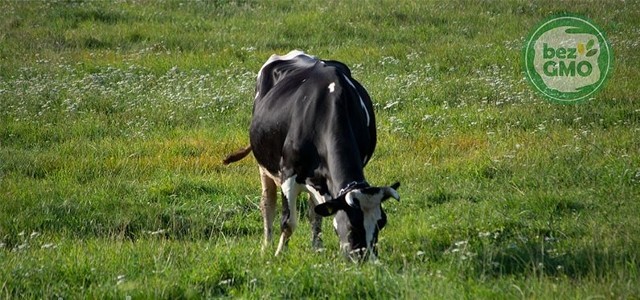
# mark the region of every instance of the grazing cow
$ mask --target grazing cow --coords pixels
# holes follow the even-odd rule
[[[250,130],[250,146],[228,156],[223,163],[227,164],[241,159],[252,151],[259,165],[262,187],[261,207],[264,221],[264,248],[271,240],[276,207],[277,187],[281,187],[283,205],[280,240],[276,252],[276,256],[284,250],[297,224],[296,200],[302,191],[310,193],[310,208],[309,215],[312,226],[312,245],[316,248],[322,247],[321,234],[322,216],[335,215],[333,225],[340,241],[340,249],[353,259],[377,258],[376,246],[378,233],[386,225],[386,215],[380,204],[391,197],[399,200],[398,192],[399,182],[387,187],[371,187],[365,179],[363,169],[373,154],[376,144],[376,132],[374,112],[368,93],[351,75],[350,68],[337,61],[324,61],[299,51],[292,51],[284,56],[272,55],[259,71]]]

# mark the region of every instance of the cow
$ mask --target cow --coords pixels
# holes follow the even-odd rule
[[[399,182],[383,187],[370,186],[365,178],[363,169],[373,155],[377,140],[373,106],[367,91],[352,77],[350,69],[339,61],[322,60],[295,49],[284,56],[272,55],[264,64],[258,73],[251,125],[249,131],[251,145],[228,156],[222,163],[227,164],[241,159],[252,152],[258,164],[262,187],[261,208],[264,224],[264,237],[263,250],[271,243],[276,208],[277,188],[281,187],[282,203],[281,233],[275,256],[283,252],[296,227],[298,218],[296,201],[301,192],[309,192],[309,216],[312,228],[312,246],[316,249],[322,249],[321,229],[323,217],[334,215],[333,226],[338,236],[341,250],[349,258],[359,261],[377,258],[377,243],[379,231],[385,226],[388,219],[380,203],[390,198],[401,200],[398,192]]]

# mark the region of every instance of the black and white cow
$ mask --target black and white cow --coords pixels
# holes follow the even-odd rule
[[[225,164],[241,159],[252,151],[259,165],[262,185],[261,207],[264,221],[264,247],[270,243],[276,207],[277,187],[281,187],[283,205],[280,240],[276,252],[276,256],[283,251],[296,227],[298,218],[296,201],[300,193],[306,190],[310,195],[310,208],[309,215],[312,226],[312,243],[315,248],[322,247],[321,234],[322,216],[335,215],[333,225],[339,237],[341,250],[354,259],[377,258],[376,246],[378,233],[386,225],[386,215],[380,204],[391,197],[399,200],[398,192],[399,182],[387,187],[371,187],[365,179],[363,169],[373,154],[376,144],[376,130],[374,112],[368,92],[351,76],[350,69],[342,63],[335,61],[324,61],[299,51],[292,51],[284,56],[272,55],[259,71],[250,130],[250,146],[227,157]]]

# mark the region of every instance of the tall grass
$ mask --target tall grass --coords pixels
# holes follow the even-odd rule
[[[107,2],[59,1],[35,2],[6,1],[0,3],[0,298],[304,298],[632,298],[638,296],[640,187],[640,111],[637,104],[640,5],[636,2],[552,2],[497,1],[351,2],[156,1]],[[259,184],[255,162],[250,158],[225,168],[219,162],[227,153],[247,144],[256,71],[272,53],[285,53],[294,48],[347,63],[373,97],[378,122],[379,146],[366,172],[370,183],[381,185],[401,181],[401,203],[384,203],[390,222],[380,235],[381,264],[354,265],[341,259],[330,224],[325,224],[325,252],[311,252],[309,226],[302,222],[283,258],[260,252],[262,222],[259,210]],[[590,101],[572,106],[552,104],[534,93],[524,78],[519,61],[523,39],[541,19],[562,12],[578,13],[595,21],[606,32],[615,52],[615,69],[605,88]]]

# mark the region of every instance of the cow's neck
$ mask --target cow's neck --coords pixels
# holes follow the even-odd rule
[[[353,184],[361,185],[366,183],[362,164],[358,149],[353,139],[348,139],[341,142],[337,139],[335,146],[329,153],[327,162],[329,171],[329,188],[331,193],[334,197],[338,197],[341,191]]]
[[[326,125],[322,142],[325,147],[326,162],[328,170],[328,187],[331,193],[335,198],[339,195],[341,190],[354,183],[366,183],[363,169],[364,167],[363,157],[360,152],[359,142],[358,134],[369,134],[369,132],[356,132],[352,125],[354,123],[365,122],[358,99],[355,99],[353,93],[348,93],[348,89],[343,89],[343,94],[337,97],[332,100],[323,102],[322,105],[326,108],[325,112],[327,113],[323,119]]]

